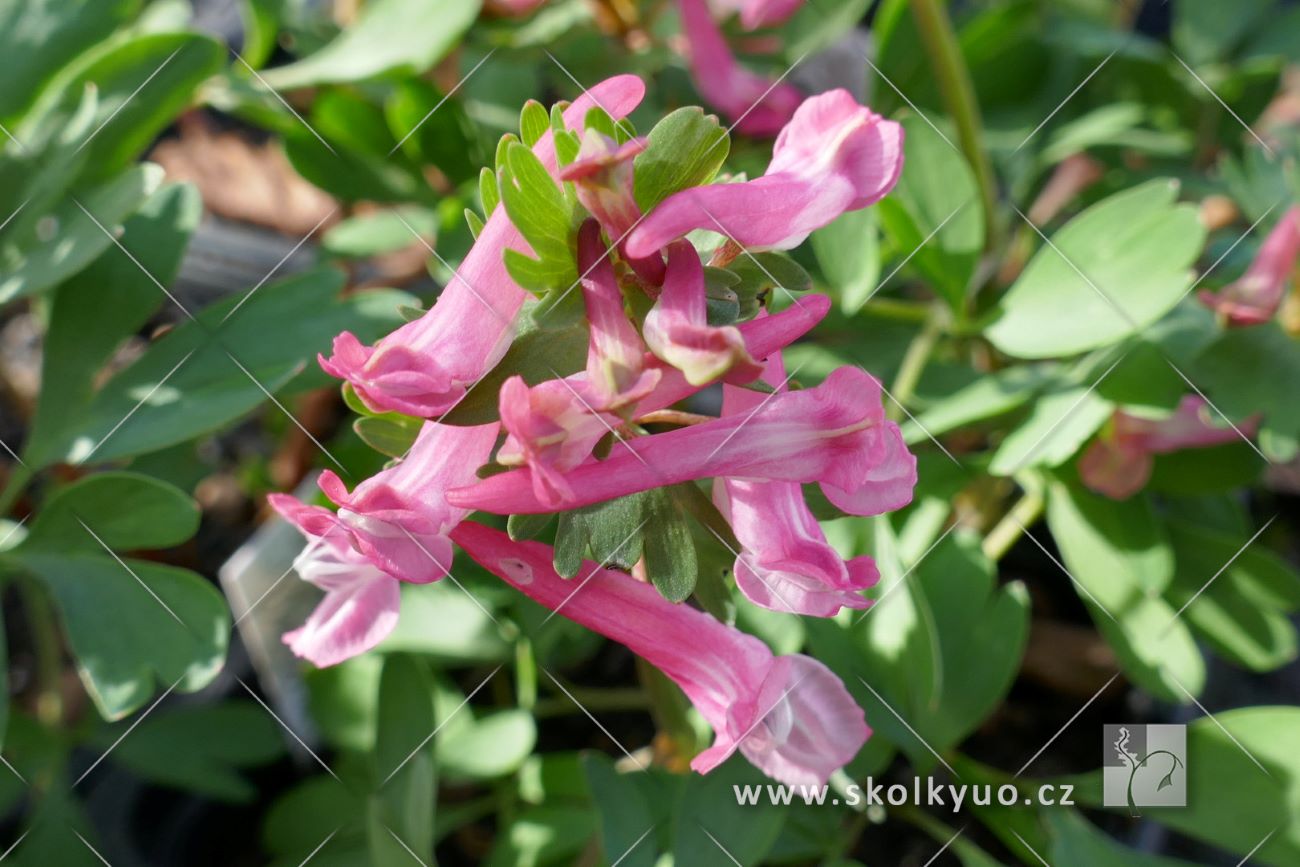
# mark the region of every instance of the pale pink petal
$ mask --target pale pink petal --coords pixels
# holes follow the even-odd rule
[[[363,576],[338,588],[330,590],[301,627],[285,634],[283,640],[295,654],[322,668],[334,665],[375,647],[391,632],[397,622],[400,603],[399,582],[387,575]]]
[[[683,21],[683,31],[689,43],[689,57],[692,74],[697,87],[708,103],[718,109],[735,123],[737,129],[749,135],[762,136],[775,134],[790,119],[803,97],[797,89],[784,82],[775,82],[749,71],[739,64],[713,18],[705,0],[677,0]]]
[[[446,533],[464,518],[466,511],[448,505],[444,495],[450,488],[462,486],[476,479],[477,470],[486,463],[495,444],[499,425],[495,423],[473,427],[462,427],[426,422],[405,459],[359,484],[350,494],[341,480],[331,472],[322,473],[320,487],[339,508],[338,521],[351,540],[353,546],[386,573],[401,580],[419,583],[441,580],[450,570],[453,552]]]
[[[1198,293],[1200,300],[1234,326],[1255,325],[1271,320],[1281,305],[1287,284],[1295,270],[1300,256],[1300,205],[1290,209],[1271,232],[1261,247],[1258,255],[1243,277],[1216,294],[1205,291]]]
[[[689,243],[683,241],[670,244],[667,269],[661,296],[645,319],[643,331],[647,345],[656,356],[681,371],[690,385],[702,387],[734,369],[740,377],[751,380],[761,373],[762,367],[749,355],[741,332],[733,326],[718,327],[707,325],[707,301],[703,267],[698,255]]]
[[[524,466],[528,468],[533,494],[542,502],[554,508],[575,496],[564,474],[586,460],[600,439],[620,420],[615,416],[596,412],[571,383],[552,379],[530,389],[519,375],[505,381],[500,393],[500,413],[503,426],[510,434],[497,456],[497,462],[509,466]]]

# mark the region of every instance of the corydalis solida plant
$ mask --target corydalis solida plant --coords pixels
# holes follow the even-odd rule
[[[884,418],[879,383],[858,368],[841,368],[816,387],[792,391],[780,353],[827,314],[829,298],[807,294],[777,313],[764,310],[778,286],[727,270],[744,245],[787,250],[846,211],[869,206],[889,191],[902,169],[902,132],[839,90],[807,99],[780,134],[768,173],[750,182],[654,188],[646,214],[636,205],[638,159],[701,159],[668,140],[657,154],[622,121],[644,94],[641,80],[625,75],[600,83],[575,103],[551,112],[549,130],[505,139],[483,188],[487,219],[479,224],[475,245],[431,310],[369,348],[342,334],[324,368],[344,380],[369,410],[427,418],[400,462],[349,490],[331,473],[320,484],[338,512],[277,495],[272,504],[312,542],[299,564],[301,575],[327,592],[306,626],[285,637],[295,652],[319,665],[332,664],[378,644],[396,620],[400,583],[436,581],[450,572],[453,541],[480,565],[552,610],[626,645],[675,680],[715,730],[716,740],[691,766],[705,773],[737,750],[777,780],[819,784],[854,756],[870,732],[841,681],[822,664],[804,656],[774,657],[760,642],[698,609],[666,599],[642,578],[652,569],[647,557],[621,571],[588,565],[585,579],[568,585],[560,575],[558,546],[518,540],[465,518],[472,509],[507,514],[562,513],[618,498],[663,497],[711,481],[716,486],[717,520],[734,526],[739,588],[755,604],[817,616],[867,604],[858,593],[877,579],[869,557],[845,562],[829,547],[804,499],[800,483],[818,483],[827,499],[846,514],[875,515],[909,503],[917,469],[896,425]],[[512,343],[546,331],[548,316],[580,322],[585,362],[569,364],[557,345],[529,368],[508,352]],[[491,421],[465,424],[454,409],[491,372],[498,382]],[[726,392],[722,416],[711,420],[673,409],[698,391],[719,382]],[[716,232],[725,243],[705,256],[681,236],[695,229]],[[514,468],[479,479],[495,448],[495,464]],[[719,131],[717,121],[697,112],[689,122]],[[647,517],[633,532],[656,533],[659,527]],[[693,177],[690,164],[672,178]]]

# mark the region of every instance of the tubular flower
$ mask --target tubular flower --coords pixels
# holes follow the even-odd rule
[[[645,368],[645,348],[639,335],[625,312],[623,298],[612,263],[605,253],[600,237],[600,226],[593,219],[582,226],[578,241],[578,262],[590,334],[586,386],[592,407],[598,410],[617,410],[634,404],[649,393],[660,380],[660,371]]]
[[[452,563],[452,548],[447,534],[466,514],[465,510],[447,504],[445,494],[449,489],[470,483],[492,452],[499,425],[495,423],[473,427],[459,427],[426,422],[405,459],[359,484],[350,494],[337,474],[324,470],[317,484],[338,507],[337,514],[320,507],[304,506],[298,524],[306,531],[322,535],[335,524],[368,561],[395,579],[425,584],[445,577]]]
[[[864,208],[884,197],[898,181],[903,161],[903,129],[898,123],[887,121],[857,103],[846,90],[835,90],[805,100],[777,138],[771,163],[763,176],[748,182],[695,187],[678,192],[664,201],[633,230],[626,243],[629,256],[647,256],[694,229],[723,233],[745,248],[789,249],[801,243],[812,231],[828,224],[845,212]]]
[[[829,500],[847,513],[870,515],[909,503],[916,476],[915,459],[906,449],[897,426],[884,419],[879,383],[858,368],[845,367],[835,370],[820,387],[768,396],[754,411],[629,441],[603,461],[585,463],[566,474],[565,481],[574,493],[562,505],[574,508],[666,485],[719,476],[802,483],[818,481]],[[500,474],[448,494],[448,501],[459,508],[484,510],[504,514],[542,513],[554,508],[534,495],[528,468]]]
[[[399,581],[376,567],[349,545],[347,534],[338,531],[329,511],[305,505],[287,495],[273,494],[269,500],[281,515],[300,529],[308,539],[308,544],[294,561],[294,568],[302,579],[325,591],[325,596],[301,627],[285,634],[282,639],[298,657],[307,659],[319,667],[331,666],[368,650],[380,643],[396,625],[400,601]]]
[[[574,182],[577,199],[597,220],[608,236],[625,256],[638,275],[654,286],[663,280],[663,264],[657,257],[634,259],[626,256],[625,243],[627,235],[643,215],[635,199],[633,158],[646,149],[647,140],[643,138],[632,139],[621,145],[593,128],[584,133],[577,160],[560,170],[560,179]]]
[[[568,381],[550,380],[530,389],[519,375],[504,382],[500,394],[500,415],[508,436],[497,456],[498,463],[508,466],[526,466],[531,479],[531,490],[538,501],[556,508],[575,496],[564,474],[584,462],[602,436],[621,421],[617,417],[596,411]]]
[[[662,292],[656,304],[646,317],[643,330],[647,345],[654,354],[682,372],[690,385],[703,386],[733,369],[742,380],[753,380],[763,369],[749,354],[740,331],[733,326],[715,327],[707,325],[707,308],[703,267],[694,248],[684,240],[669,246],[667,270]]]
[[[335,338],[332,357],[319,359],[322,366],[329,374],[350,382],[363,402],[376,411],[395,411],[419,417],[434,417],[447,411],[462,398],[467,390],[500,360],[513,338],[514,320],[528,294],[509,277],[502,258],[506,248],[527,252],[527,246],[502,207],[497,207],[489,217],[479,237],[430,311],[418,320],[408,323],[370,347],[364,346],[351,332],[344,332]],[[617,118],[625,117],[641,100],[645,87],[637,77],[624,75],[609,79],[593,87],[564,112],[568,125],[580,125],[588,110],[599,104]],[[553,141],[549,132],[536,143],[534,150],[547,168],[554,172],[556,164]]]
[[[1128,499],[1142,489],[1150,478],[1155,456],[1191,448],[1201,448],[1232,442],[1239,438],[1239,431],[1252,434],[1257,424],[1250,420],[1236,428],[1211,424],[1208,403],[1198,395],[1186,395],[1173,415],[1159,420],[1137,417],[1118,410],[1114,415],[1109,433],[1094,440],[1080,459],[1078,468],[1081,480],[1089,489],[1116,500]]]
[[[1260,324],[1273,318],[1282,302],[1287,284],[1300,258],[1300,207],[1292,207],[1282,218],[1262,245],[1258,255],[1243,277],[1217,294],[1206,291],[1198,293],[1199,299],[1232,326],[1243,326]]]
[[[805,0],[714,0],[711,4],[712,8],[722,14],[738,13],[742,27],[747,30],[751,30],[781,24],[792,16],[803,4]]]
[[[504,382],[500,395],[500,415],[508,436],[496,458],[499,464],[529,468],[533,493],[539,502],[557,510],[576,495],[563,474],[585,462],[601,437],[623,421],[611,412],[601,411],[600,397],[591,386],[592,377],[590,356],[588,370],[559,380],[551,380],[530,388],[518,375]],[[809,296],[798,306],[742,324],[737,328],[748,345],[760,356],[775,352],[802,336],[826,314],[830,301],[823,296]],[[650,356],[644,378],[653,373],[655,385],[652,391],[636,404],[638,414],[663,409],[699,391],[676,368],[650,366],[659,362]],[[749,380],[754,375],[746,369]]]
[[[714,769],[737,750],[767,775],[790,785],[824,785],[831,774],[851,760],[871,734],[863,715],[837,676],[821,663],[804,655],[774,656],[763,642],[688,606],[669,603],[654,588],[627,575],[585,562],[581,587],[559,577],[552,565],[552,548],[536,542],[514,542],[504,533],[468,521],[453,531],[454,540],[477,562],[540,604],[629,648],[678,684],[715,731],[714,744],[693,759],[691,767],[702,774]]]
[[[793,86],[779,81],[773,82],[746,69],[738,63],[711,13],[706,0],[678,0],[685,36],[687,40],[690,68],[697,88],[707,101],[728,117],[742,133],[759,136],[776,134],[795,112],[804,95]]]
[[[742,546],[733,567],[737,586],[752,603],[768,609],[817,616],[834,616],[842,607],[867,608],[871,603],[859,593],[875,584],[880,575],[869,555],[846,561],[833,549],[806,503],[799,483],[723,478],[715,480],[714,499]],[[758,408],[765,396],[748,389],[724,386],[723,416],[742,416]],[[784,383],[784,372],[779,355],[770,360],[764,380],[779,390]]]

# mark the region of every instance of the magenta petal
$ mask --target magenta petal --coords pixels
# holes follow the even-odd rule
[[[1139,445],[1118,442],[1113,439],[1098,438],[1091,443],[1079,460],[1078,468],[1080,479],[1084,485],[1095,492],[1116,500],[1125,500],[1142,490],[1149,479],[1153,468],[1153,459],[1150,453]]]
[[[498,363],[513,339],[515,317],[528,295],[510,277],[502,260],[506,248],[529,253],[528,247],[502,207],[490,214],[475,243],[429,312],[419,319],[401,326],[368,350],[347,334],[336,340],[334,356],[321,360],[324,370],[352,383],[359,397],[372,409],[397,411],[420,417],[436,417],[450,410],[483,375]],[[585,92],[563,113],[568,126],[579,128],[588,110],[599,104],[618,120],[635,108],[644,93],[644,85],[637,77],[624,75],[608,79]],[[556,162],[552,137],[548,131],[533,148],[545,166],[554,173]]]
[[[625,574],[584,562],[578,583],[563,580],[554,572],[551,547],[535,542],[514,542],[503,532],[467,521],[453,531],[453,539],[477,562],[543,606],[628,647],[677,683],[715,732],[715,743],[692,762],[692,768],[706,773],[739,748],[750,761],[776,779],[789,784],[824,784],[830,775],[853,758],[870,733],[863,716],[840,681],[820,663],[803,656],[774,657],[764,643],[689,606],[669,603],[652,587]]]
[[[846,211],[863,208],[879,200],[896,184],[903,165],[903,131],[901,125],[883,119],[859,104],[844,90],[834,90],[805,100],[779,137],[766,175],[745,183],[717,184],[683,190],[659,204],[627,238],[629,255],[646,256],[696,228],[724,234],[747,248],[790,249],[803,241],[811,231],[824,226]]]
[[[749,356],[742,333],[735,327],[715,327],[707,324],[707,300],[703,266],[694,248],[684,241],[670,245],[667,269],[660,298],[646,317],[643,330],[647,345],[656,356],[681,371],[690,385],[703,386],[735,368],[737,374],[752,381],[763,369]]]
[[[880,514],[902,508],[911,502],[918,476],[916,458],[907,448],[898,426],[891,421],[865,431],[865,436],[875,454],[868,471],[851,487],[842,487],[823,479],[821,486],[823,492],[836,507],[850,514],[866,516]]]
[[[803,98],[802,93],[787,83],[768,80],[744,68],[738,63],[710,11],[706,0],[677,0],[683,21],[683,32],[689,44],[689,58],[693,78],[698,89],[708,103],[727,115],[741,132],[756,136],[774,135],[789,120]]]

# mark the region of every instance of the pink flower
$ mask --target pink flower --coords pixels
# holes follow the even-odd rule
[[[346,533],[338,532],[331,515],[323,521],[318,513],[327,511],[304,505],[288,495],[272,494],[269,499],[279,513],[305,533],[309,543],[294,561],[294,567],[300,577],[325,591],[325,596],[301,627],[285,634],[282,639],[298,657],[307,659],[318,667],[331,666],[368,650],[380,643],[396,626],[400,601],[399,581],[376,567],[349,545]]]
[[[580,228],[578,243],[578,263],[590,334],[585,395],[596,410],[618,410],[632,405],[651,392],[660,379],[660,371],[645,368],[645,346],[625,311],[623,297],[613,266],[602,245],[600,227],[596,221],[589,221]]]
[[[642,279],[654,286],[663,280],[663,263],[655,256],[636,259],[625,255],[626,236],[643,215],[635,200],[633,159],[645,150],[646,138],[635,138],[619,146],[615,141],[595,130],[589,128],[584,134],[578,157],[574,162],[560,170],[560,179],[574,182],[577,199],[592,215]],[[580,273],[585,274],[587,269],[580,268]]]
[[[508,436],[497,456],[497,462],[507,466],[527,466],[533,493],[538,501],[556,509],[574,497],[574,493],[564,474],[585,461],[601,437],[621,421],[618,417],[596,411],[567,380],[550,380],[530,389],[519,375],[505,381],[500,392],[500,416]]]
[[[1300,258],[1300,206],[1289,209],[1264,242],[1257,257],[1243,277],[1217,294],[1202,290],[1198,295],[1199,299],[1233,326],[1257,325],[1270,320],[1276,313],[1283,299],[1287,283]]]
[[[502,207],[496,207],[452,280],[426,315],[401,327],[369,348],[347,331],[335,337],[332,357],[319,360],[329,374],[351,382],[361,400],[376,411],[395,411],[419,417],[433,417],[448,411],[504,354],[513,338],[515,316],[529,294],[510,279],[503,262],[504,249],[529,250]],[[588,110],[599,104],[618,119],[626,115],[641,101],[645,85],[635,76],[625,75],[608,79],[582,95],[565,112],[566,125],[580,126]],[[555,171],[554,145],[549,132],[536,143],[534,150],[547,168]]]
[[[733,369],[746,380],[755,378],[762,369],[749,354],[740,331],[734,327],[715,327],[707,325],[707,308],[703,266],[695,250],[687,241],[670,244],[668,264],[662,292],[657,302],[645,319],[643,331],[647,345],[656,356],[682,371],[690,385],[703,386]]]
[[[747,248],[790,249],[802,242],[812,231],[828,224],[844,212],[868,207],[886,195],[897,182],[903,163],[903,130],[899,124],[887,121],[856,102],[846,90],[835,90],[807,99],[777,139],[771,163],[762,177],[744,183],[716,184],[687,189],[670,196],[643,220],[626,241],[629,255],[646,256],[694,229],[723,233]]]
[[[884,419],[879,383],[857,367],[838,368],[817,388],[766,396],[753,412],[619,443],[606,460],[586,463],[567,473],[564,480],[574,493],[563,505],[574,508],[666,485],[719,476],[802,483],[817,481],[833,504],[849,513],[867,515],[898,508],[909,502],[916,475],[915,459],[906,449],[897,425]],[[472,486],[449,492],[448,501],[459,508],[478,509],[504,514],[542,513],[554,509],[533,494],[529,468],[494,476]]]
[[[749,761],[771,777],[791,785],[824,785],[831,774],[853,759],[870,734],[862,712],[836,675],[820,662],[802,655],[775,657],[763,642],[690,607],[667,602],[654,588],[627,575],[586,563],[579,583],[564,580],[552,569],[552,548],[536,542],[513,542],[504,533],[468,521],[454,531],[455,541],[476,561],[541,605],[630,648],[678,684],[715,731],[714,744],[691,761],[692,769],[707,774],[738,749]]]
[[[757,136],[774,135],[792,116],[804,95],[790,84],[770,81],[742,67],[737,61],[709,10],[706,0],[678,0],[688,47],[690,66],[696,86],[707,102],[720,110],[744,133]]]
[[[609,411],[602,411],[602,397],[593,386],[592,360],[596,355],[594,338],[587,371],[529,388],[520,376],[505,381],[499,396],[500,416],[508,436],[497,456],[497,462],[509,466],[529,467],[533,495],[549,509],[558,509],[576,497],[564,474],[586,461],[599,439],[622,424],[623,419]],[[831,302],[823,296],[808,296],[797,306],[738,326],[745,343],[761,356],[777,351],[800,337],[825,316]],[[656,382],[652,391],[635,403],[635,413],[625,406],[620,409],[626,415],[644,414],[670,406],[701,390],[687,381],[681,373],[648,355],[642,379]],[[754,378],[754,373],[748,367],[731,371],[740,382]]]
[[[426,422],[404,460],[360,483],[350,494],[336,473],[323,471],[317,484],[338,507],[337,514],[321,507],[299,505],[296,522],[306,532],[324,535],[337,524],[353,547],[374,565],[392,577],[420,584],[439,580],[449,572],[453,554],[448,532],[463,519],[467,511],[447,504],[445,491],[475,481],[477,470],[486,463],[496,442],[498,424],[462,427]],[[283,498],[272,502],[284,515]]]
[[[799,483],[722,478],[715,480],[714,498],[742,546],[734,567],[737,586],[751,602],[768,609],[824,617],[834,616],[842,607],[867,608],[871,603],[859,592],[876,584],[880,576],[871,556],[860,556],[846,562],[831,546],[806,503]],[[765,396],[755,391],[724,385],[723,415],[728,416],[746,415],[759,407]],[[786,380],[779,355],[770,360],[764,381],[779,389]]]
[[[1088,488],[1116,500],[1128,499],[1142,489],[1150,478],[1154,462],[1154,455],[1233,442],[1240,436],[1233,427],[1212,424],[1207,402],[1197,395],[1186,395],[1174,413],[1165,419],[1155,420],[1134,416],[1117,409],[1114,415],[1109,433],[1095,439],[1080,459],[1078,468],[1081,480]],[[1243,433],[1253,433],[1257,423],[1252,420],[1238,426]]]

